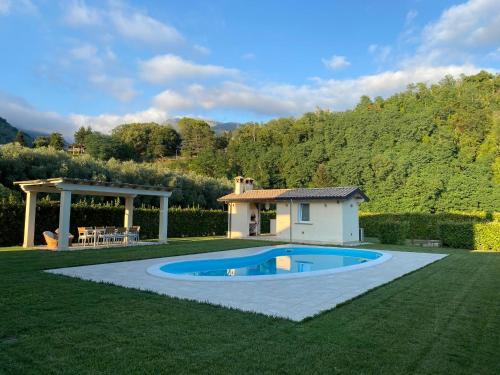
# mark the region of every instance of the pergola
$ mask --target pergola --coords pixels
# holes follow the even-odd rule
[[[171,188],[164,187],[110,182],[102,182],[62,177],[55,178],[13,182],[17,185],[26,193],[26,208],[23,247],[34,247],[35,220],[37,193],[53,193],[60,194],[59,232],[58,239],[58,250],[63,250],[68,248],[71,207],[71,194],[123,197],[125,198],[124,228],[131,228],[133,221],[134,199],[137,195],[158,196],[160,201],[159,240],[162,244],[167,242],[168,213],[168,198],[172,195]]]

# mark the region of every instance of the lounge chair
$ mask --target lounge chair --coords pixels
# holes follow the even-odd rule
[[[58,247],[58,242],[56,234],[50,231],[44,231],[43,234],[45,241],[47,245],[47,249],[54,250],[56,250]]]

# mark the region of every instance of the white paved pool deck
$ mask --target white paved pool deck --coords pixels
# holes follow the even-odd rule
[[[150,291],[160,294],[248,311],[300,321],[341,304],[366,292],[445,257],[447,254],[438,254],[409,252],[383,251],[393,256],[388,260],[375,266],[333,274],[274,280],[250,281],[189,281],[161,278],[147,273],[147,268],[156,264],[191,259],[206,259],[250,255],[272,247],[266,246],[226,251],[113,263],[48,270],[47,272],[99,282],[105,282],[124,287]]]

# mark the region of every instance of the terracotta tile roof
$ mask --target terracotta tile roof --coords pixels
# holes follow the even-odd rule
[[[241,194],[232,193],[224,196],[218,199],[219,202],[239,201],[243,202],[262,201],[274,201],[296,199],[302,199],[306,200],[315,199],[347,199],[357,194],[367,201],[370,199],[357,187],[328,187],[326,188],[307,188],[285,189],[270,189],[246,191]]]
[[[279,198],[278,197],[291,189],[265,189],[263,190],[256,190],[246,191],[241,194],[230,193],[230,194],[224,196],[219,198],[218,201],[222,202],[223,201],[244,201],[275,200]]]

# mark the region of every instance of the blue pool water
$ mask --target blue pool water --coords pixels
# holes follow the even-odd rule
[[[383,254],[371,251],[337,248],[313,247],[283,247],[269,250],[255,255],[231,258],[183,261],[167,264],[160,267],[160,271],[171,274],[191,276],[214,276],[223,277],[273,275],[288,274],[319,271],[361,264],[380,258]]]

